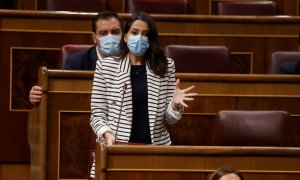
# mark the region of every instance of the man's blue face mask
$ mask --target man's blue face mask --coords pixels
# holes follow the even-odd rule
[[[107,57],[111,56],[116,55],[119,53],[119,45],[121,37],[116,35],[108,35],[101,37],[97,37],[98,41],[100,41],[100,43],[98,44],[100,52]]]
[[[132,35],[128,37],[128,41],[127,46],[129,48],[130,52],[137,56],[143,56],[146,52],[148,50],[149,46],[148,38],[144,36],[138,35]]]

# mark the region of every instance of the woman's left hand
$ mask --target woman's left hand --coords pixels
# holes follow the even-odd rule
[[[191,101],[195,99],[191,97],[198,95],[197,93],[187,93],[191,90],[196,86],[191,86],[185,89],[180,89],[179,84],[180,86],[180,81],[178,78],[176,82],[176,87],[173,96],[173,103],[172,105],[174,110],[178,110],[181,105],[185,107],[189,107],[188,106],[184,101]]]

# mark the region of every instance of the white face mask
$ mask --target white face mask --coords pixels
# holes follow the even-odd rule
[[[100,43],[98,45],[100,52],[107,57],[111,56],[116,55],[119,53],[119,45],[121,37],[116,35],[105,35],[107,36],[99,37],[96,36],[96,37]]]
[[[148,37],[143,36],[139,35],[132,35],[128,37],[128,41],[127,46],[131,53],[135,54],[137,56],[143,56],[145,54],[149,47]]]

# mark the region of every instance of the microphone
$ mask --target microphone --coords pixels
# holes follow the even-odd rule
[[[123,87],[122,94],[121,103],[120,110],[118,118],[117,127],[115,135],[115,143],[113,144],[119,144],[117,142],[117,138],[119,126],[120,120],[122,109],[124,98],[124,96],[126,92],[127,88],[127,84],[125,83]]]

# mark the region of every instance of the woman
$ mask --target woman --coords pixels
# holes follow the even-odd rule
[[[112,145],[116,141],[137,143],[161,145],[170,145],[171,141],[168,133],[164,125],[164,119],[168,124],[173,124],[180,120],[183,107],[187,107],[184,101],[191,101],[197,93],[186,93],[194,87],[192,86],[183,90],[179,89],[179,80],[175,81],[175,68],[173,60],[166,58],[159,47],[158,38],[158,34],[155,23],[147,13],[139,12],[130,16],[125,25],[123,34],[120,44],[120,53],[118,58],[108,58],[97,61],[96,69],[94,77],[93,88],[91,100],[91,125],[99,141]]]
[[[221,167],[217,170],[210,176],[209,180],[242,180],[244,179],[239,171],[234,168],[235,167],[229,166],[223,166]]]

